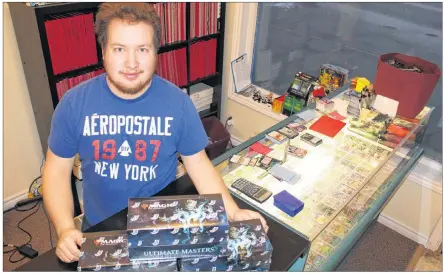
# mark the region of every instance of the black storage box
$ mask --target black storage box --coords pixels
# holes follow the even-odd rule
[[[212,116],[207,118],[202,119],[203,125],[209,139],[209,144],[205,149],[208,156],[210,160],[212,160],[217,157],[221,155],[225,152],[231,136],[222,123],[216,118],[216,117]]]

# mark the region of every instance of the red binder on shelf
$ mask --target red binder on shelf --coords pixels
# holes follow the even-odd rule
[[[98,60],[96,46],[96,41],[94,31],[93,13],[78,15],[57,19],[45,21],[45,26],[50,53],[51,62],[54,74],[57,75],[69,71],[98,63]]]

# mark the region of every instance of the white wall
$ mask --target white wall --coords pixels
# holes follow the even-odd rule
[[[4,176],[3,199],[7,200],[28,191],[28,188],[33,179],[40,175],[40,167],[43,154],[28,92],[28,88],[25,79],[11,17],[8,5],[3,2],[4,12],[4,38],[3,67],[5,68],[3,74],[4,84],[3,88],[4,92],[4,130],[3,134],[4,138]]]

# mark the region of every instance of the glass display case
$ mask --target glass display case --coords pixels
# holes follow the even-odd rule
[[[415,120],[401,121],[407,129],[403,137],[398,139],[395,144],[362,136],[351,129],[352,117],[346,117],[341,121],[346,124],[336,135],[330,137],[310,129],[325,114],[317,110],[312,106],[288,118],[226,153],[213,161],[230,192],[293,231],[297,234],[307,237],[312,243],[305,265],[304,271],[332,270],[336,267],[356,240],[378,215],[422,154],[422,150],[419,145],[433,109],[425,107]],[[276,207],[272,197],[261,204],[230,186],[239,178],[244,178],[271,191],[273,196],[285,190],[304,203],[304,208],[293,217]],[[272,164],[280,164],[297,173],[301,178],[294,184],[283,181],[268,173]],[[305,126],[305,130],[292,139],[288,137],[281,142],[271,140],[267,135],[289,125],[297,126],[297,124]],[[314,146],[302,140],[301,136],[307,132],[323,140],[320,145]],[[265,155],[258,153],[251,147],[256,141],[272,149]],[[290,147],[296,147],[306,151],[296,156],[288,151]],[[265,157],[272,158],[271,163],[265,165],[261,163]],[[315,114],[311,120],[305,120],[299,117]],[[345,92],[341,92],[338,97],[344,96]]]

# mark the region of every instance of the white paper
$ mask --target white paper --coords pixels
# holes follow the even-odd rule
[[[244,90],[249,86],[251,85],[251,65],[248,64],[247,54],[245,54],[231,62],[233,77],[234,77],[235,91],[236,93],[240,92]]]
[[[399,103],[398,101],[391,99],[381,95],[377,95],[374,103],[373,106],[374,109],[383,114],[387,114],[389,116],[393,118],[396,116]]]

